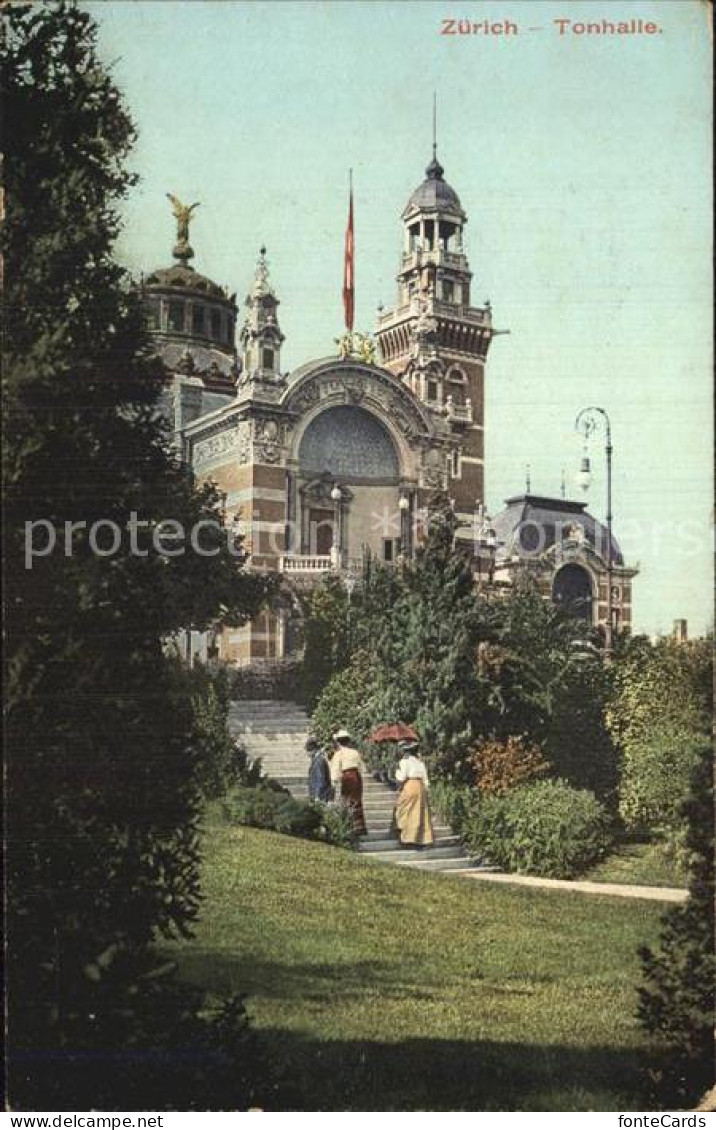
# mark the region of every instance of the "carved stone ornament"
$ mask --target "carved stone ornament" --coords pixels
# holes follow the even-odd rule
[[[255,457],[258,462],[274,464],[280,462],[284,435],[284,426],[273,418],[259,418],[255,423],[255,438],[256,442]]]
[[[256,462],[261,463],[275,464],[279,462],[281,458],[281,447],[277,444],[266,443],[256,445],[255,452],[256,458]]]
[[[446,481],[446,469],[444,459],[438,451],[432,450],[427,450],[424,455],[423,466],[421,470],[421,480],[423,486],[431,489],[440,490],[444,488]]]
[[[300,412],[304,412],[315,406],[320,401],[321,395],[319,382],[315,380],[307,384],[297,395],[294,402],[294,407]]]
[[[365,388],[361,382],[353,380],[354,381],[346,380],[343,384],[347,399],[354,404],[359,404],[365,398]]]
[[[238,447],[240,440],[238,429],[231,429],[217,434],[196,443],[193,448],[193,465],[197,466],[216,458]]]
[[[388,412],[404,435],[409,438],[413,433],[413,424],[405,413],[401,404],[397,399],[392,399],[388,405]]]
[[[251,461],[252,447],[252,430],[250,421],[244,421],[239,424],[237,431],[237,461],[242,464],[246,464]]]

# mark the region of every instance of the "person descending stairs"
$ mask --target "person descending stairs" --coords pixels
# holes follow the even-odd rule
[[[289,790],[297,800],[308,800],[308,772],[309,758],[305,747],[310,731],[310,720],[305,710],[295,703],[271,700],[232,701],[229,714],[229,726],[232,733],[244,746],[250,759],[261,759],[263,771]],[[419,850],[403,847],[391,831],[396,797],[394,789],[368,775],[363,781],[363,805],[368,833],[359,840],[358,850],[367,860],[394,864],[418,870],[450,873],[475,869],[475,863],[467,855],[458,838],[446,824],[433,820],[434,845]]]

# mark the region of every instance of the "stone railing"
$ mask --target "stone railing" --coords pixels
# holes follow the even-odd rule
[[[454,401],[451,396],[448,396],[446,403],[447,418],[465,422],[472,423],[473,419],[472,401],[468,398],[465,404],[459,404]]]
[[[320,573],[330,571],[333,567],[333,559],[329,556],[305,555],[287,555],[280,558],[280,571],[287,573]]]

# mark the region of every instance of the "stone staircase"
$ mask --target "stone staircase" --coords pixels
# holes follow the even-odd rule
[[[261,758],[263,771],[287,788],[298,799],[308,799],[307,779],[308,759],[305,744],[309,731],[309,718],[301,707],[293,703],[269,700],[233,701],[229,715],[229,725],[232,732],[244,745],[251,759]],[[433,821],[434,845],[422,849],[405,848],[390,834],[396,792],[383,783],[367,777],[364,783],[363,801],[368,833],[359,843],[359,851],[371,860],[390,863],[424,871],[457,872],[474,869],[474,864],[467,856],[458,839],[447,825]]]

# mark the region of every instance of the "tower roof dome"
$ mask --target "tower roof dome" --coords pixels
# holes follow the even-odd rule
[[[176,263],[169,267],[156,270],[152,272],[144,278],[144,287],[149,288],[178,288],[185,291],[199,292],[205,297],[209,296],[213,299],[230,305],[231,301],[225,289],[209,278],[195,271],[192,267],[185,263]]]
[[[434,151],[432,160],[426,169],[426,175],[425,179],[412,194],[403,213],[403,218],[416,211],[450,211],[456,213],[464,219],[465,217],[457,192],[444,180],[444,170]]]

